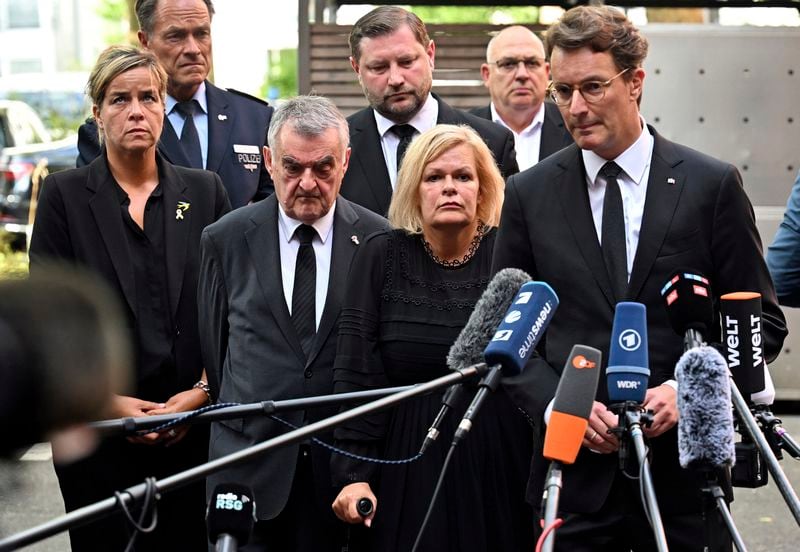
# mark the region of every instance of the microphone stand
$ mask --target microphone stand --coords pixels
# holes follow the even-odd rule
[[[705,474],[708,485],[709,486],[702,491],[710,493],[715,500],[718,509],[728,529],[729,533],[736,548],[740,552],[746,552],[747,549],[741,536],[736,527],[725,498],[725,494],[718,482],[713,468],[706,468],[702,470]]]
[[[756,405],[754,408],[754,414],[760,426],[765,432],[767,440],[775,453],[778,460],[782,460],[782,455],[781,450],[785,450],[791,456],[796,459],[800,459],[800,447],[796,441],[792,438],[782,425],[782,420],[776,417],[769,409],[767,405]]]
[[[666,552],[668,548],[663,523],[657,501],[647,458],[647,453],[642,430],[642,425],[648,427],[652,422],[652,412],[643,411],[638,403],[630,401],[625,402],[611,405],[610,409],[617,414],[620,424],[613,432],[618,436],[620,444],[620,451],[619,455],[621,468],[624,469],[625,458],[627,454],[624,436],[630,435],[634,445],[641,472],[640,484],[643,490],[645,501],[644,505],[652,526],[658,552]]]
[[[236,540],[232,535],[222,533],[217,539],[215,546],[215,552],[236,552],[238,549],[238,544]]]
[[[280,412],[339,405],[379,398],[411,389],[415,386],[410,385],[388,388],[383,388],[345,393],[324,395],[284,400],[271,400],[225,407],[207,411],[202,409],[174,414],[121,418],[98,421],[87,424],[89,428],[106,435],[152,429],[178,420],[186,424],[194,424],[246,417],[256,415],[269,415]]]
[[[161,494],[186,485],[221,470],[253,459],[268,451],[303,441],[317,434],[329,431],[343,423],[361,416],[382,410],[411,399],[470,378],[484,375],[488,369],[485,364],[481,364],[458,370],[425,383],[416,385],[409,389],[381,398],[281,435],[154,482],[156,493]],[[75,510],[48,522],[0,540],[0,552],[10,551],[39,541],[71,528],[80,526],[109,515],[119,507],[118,501],[114,496]],[[125,489],[121,494],[122,500],[128,508],[145,496],[147,484],[143,483]]]
[[[730,381],[731,398],[734,408],[742,425],[759,450],[767,465],[768,470],[772,475],[780,491],[797,524],[800,525],[800,501],[779,464],[776,456],[770,447],[765,436],[761,431],[756,420],[732,377]],[[684,342],[686,350],[704,345],[701,334],[696,329],[686,329]]]
[[[554,547],[555,539],[555,527],[552,526],[556,521],[561,489],[562,489],[562,466],[561,461],[552,461],[548,470],[545,487],[544,530],[549,530],[542,547],[542,552],[552,552]]]

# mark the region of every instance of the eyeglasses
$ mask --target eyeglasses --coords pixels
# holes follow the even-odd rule
[[[490,63],[492,63],[498,67],[499,71],[506,73],[511,73],[516,71],[520,63],[524,64],[525,68],[529,73],[542,67],[544,63],[542,59],[535,57],[530,58],[504,58]]]
[[[607,89],[615,79],[627,72],[629,68],[627,68],[605,81],[587,81],[577,85],[571,85],[563,83],[551,82],[548,88],[552,99],[558,106],[566,106],[571,103],[575,90],[578,90],[587,103],[596,103],[601,101],[604,97]]]

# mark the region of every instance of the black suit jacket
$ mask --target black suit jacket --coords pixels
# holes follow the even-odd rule
[[[338,332],[339,313],[351,261],[359,245],[369,233],[388,227],[386,219],[338,197],[333,225],[331,270],[325,306],[311,353],[306,361],[287,307],[281,282],[277,199],[274,195],[261,202],[235,211],[204,231],[201,242],[201,266],[199,308],[203,353],[213,394],[221,402],[251,402],[294,398],[333,393],[332,375]],[[299,445],[295,444],[272,452],[253,461],[208,477],[208,492],[219,482],[234,481],[247,482],[254,490],[259,519],[272,519],[282,511],[288,499],[296,468]],[[263,416],[235,419],[212,424],[210,457],[215,458],[237,451],[287,431],[287,427]],[[320,447],[311,447],[317,489],[327,490],[328,506],[334,498],[329,473],[329,453]],[[280,417],[295,425],[315,421],[338,412],[335,408],[280,413]]]
[[[262,148],[267,143],[267,133],[273,110],[267,103],[250,96],[233,91],[223,90],[206,81],[206,95],[208,111],[208,152],[206,169],[219,174],[226,189],[233,208],[238,208],[252,201],[263,199],[273,192],[272,180],[263,163]],[[102,149],[98,140],[98,132],[94,119],[90,118],[79,129],[77,166],[81,167],[89,163],[99,155]],[[158,145],[159,152],[171,163],[182,166],[189,166],[189,162],[181,146],[172,125],[165,116],[162,132]],[[258,154],[243,155],[234,151],[235,144],[258,147]]]
[[[664,139],[650,129],[655,139],[640,235],[626,297],[647,307],[651,388],[673,377],[673,369],[683,350],[682,339],[672,330],[659,292],[675,268],[693,268],[710,278],[715,304],[721,294],[737,291],[762,292],[765,357],[770,361],[777,356],[786,333],[785,322],[766,268],[752,208],[735,167]],[[492,270],[515,266],[552,285],[561,302],[545,336],[546,341],[516,381],[508,383],[510,392],[535,423],[535,448],[528,498],[537,505],[548,463],[542,457],[544,409],[552,398],[563,366],[574,343],[598,347],[607,361],[615,302],[591,214],[581,150],[574,144],[508,180]],[[651,441],[653,479],[662,513],[700,510],[700,479],[679,467],[675,427]],[[565,467],[560,507],[567,512],[595,512],[606,499],[617,468],[617,454],[596,454],[582,448],[575,465]],[[598,385],[597,400],[608,403],[605,374]],[[710,335],[709,341],[720,341],[719,335]]]
[[[540,161],[554,153],[573,143],[573,138],[566,128],[561,114],[558,108],[555,104],[548,102],[544,102],[545,113],[544,120],[542,125],[539,158]],[[471,109],[469,113],[488,120],[492,120],[491,110],[489,105]]]
[[[89,269],[103,277],[118,294],[127,314],[130,327],[134,327],[137,300],[133,272],[114,181],[104,153],[87,166],[50,175],[43,184],[31,241],[30,255],[31,271],[44,270],[48,262],[63,260]],[[176,392],[189,389],[200,378],[203,366],[199,349],[196,300],[200,235],[203,228],[231,209],[219,176],[211,172],[174,166],[159,156],[158,163],[159,182],[163,190],[165,258],[171,314],[175,330],[173,347],[178,377]],[[171,215],[180,201],[190,204],[180,220]],[[156,397],[141,396],[144,400],[164,400]]]
[[[390,178],[382,151],[381,142],[372,108],[367,108],[353,114],[347,119],[350,127],[350,145],[352,149],[348,170],[345,175],[341,190],[342,196],[377,213],[384,215],[388,212],[392,191]],[[519,172],[515,155],[513,134],[508,130],[492,122],[452,108],[434,94],[439,106],[437,124],[454,124],[469,125],[485,140],[495,159],[504,178]]]

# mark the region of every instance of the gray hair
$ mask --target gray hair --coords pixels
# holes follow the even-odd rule
[[[159,0],[136,0],[134,9],[139,25],[139,29],[149,36],[153,32],[155,25],[155,13]],[[212,19],[215,12],[213,5],[212,0],[202,0],[208,9],[209,19]]]
[[[325,97],[313,95],[300,95],[282,102],[275,110],[272,116],[268,132],[268,143],[273,151],[280,146],[278,138],[283,127],[288,124],[296,132],[304,137],[311,138],[320,136],[329,129],[334,128],[338,130],[342,152],[349,146],[349,128],[346,119],[331,100]]]

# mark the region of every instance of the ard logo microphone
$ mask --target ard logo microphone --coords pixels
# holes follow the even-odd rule
[[[641,404],[644,400],[650,373],[648,360],[646,310],[644,304],[631,302],[620,302],[616,306],[611,338],[608,367],[606,372],[609,399],[612,404],[631,402]]]

